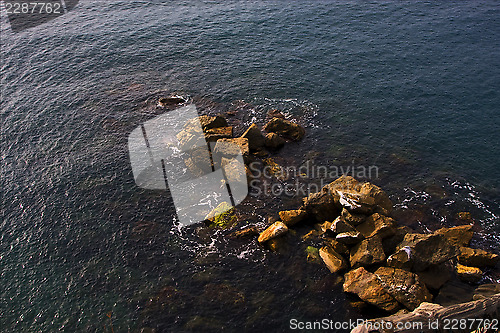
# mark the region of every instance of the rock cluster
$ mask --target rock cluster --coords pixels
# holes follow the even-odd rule
[[[385,192],[377,186],[370,183],[362,183],[349,176],[343,176],[324,187],[320,192],[309,195],[298,209],[278,212],[282,221],[276,222],[261,233],[258,242],[263,242],[270,237],[281,237],[293,226],[300,223],[306,224],[316,222],[314,229],[302,238],[306,242],[322,242],[323,246],[317,251],[321,260],[331,273],[344,275],[343,287],[345,292],[356,295],[361,300],[393,314],[400,309],[415,310],[422,302],[431,302],[434,296],[450,277],[449,265],[454,265],[454,274],[464,282],[475,283],[481,280],[483,273],[480,267],[496,265],[500,257],[492,253],[468,247],[473,234],[471,225],[443,228],[429,234],[416,233],[407,227],[401,226],[390,216],[392,204]],[[309,245],[306,252],[308,261],[315,262],[317,258],[314,246]],[[279,232],[274,232],[279,224]]]

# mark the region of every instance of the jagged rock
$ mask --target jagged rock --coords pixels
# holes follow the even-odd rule
[[[382,263],[386,258],[385,254],[383,251],[382,243],[380,237],[376,236],[369,238],[362,241],[358,244],[353,247],[350,252],[350,263],[353,268],[356,268],[362,266],[366,267],[375,264]]]
[[[344,244],[334,239],[329,238],[325,238],[324,242],[325,246],[331,247],[334,251],[342,255],[350,256],[349,255],[349,248]]]
[[[364,267],[360,267],[345,274],[345,281],[343,285],[344,292],[353,293],[366,302],[376,306],[379,308],[392,313],[396,312],[399,308],[399,304],[390,294],[386,292],[380,281],[376,275],[367,271]]]
[[[428,302],[432,301],[432,296],[420,279],[416,274],[404,270],[387,267],[380,267],[375,273],[379,279],[385,291],[410,310],[413,310],[423,302]]]
[[[303,127],[297,124],[282,118],[272,118],[264,127],[265,132],[271,132],[279,134],[281,136],[289,138],[295,141],[301,140],[305,136],[305,131]]]
[[[467,266],[480,267],[490,266],[493,267],[497,264],[500,258],[498,255],[479,249],[473,249],[465,247],[461,247],[459,250],[458,260],[460,264]]]
[[[184,103],[186,102],[186,99],[183,97],[178,95],[174,95],[172,96],[159,98],[158,102],[158,106],[163,107]]]
[[[281,219],[287,226],[291,226],[296,224],[306,219],[308,213],[304,210],[299,210],[301,209],[297,210],[281,211],[280,210],[279,215]]]
[[[257,150],[263,147],[265,142],[265,139],[257,125],[252,123],[252,125],[245,131],[241,137],[246,138],[248,139],[249,147],[252,150]]]
[[[411,250],[413,261],[413,270],[418,272],[424,270],[431,265],[440,264],[456,256],[457,254],[455,247],[448,243],[443,235],[439,234],[422,234],[414,233],[405,235],[403,242],[399,245],[402,247],[409,246]]]
[[[446,239],[449,243],[457,247],[461,247],[468,246],[473,236],[472,225],[464,225],[450,228],[442,228],[434,232],[437,234],[442,234]]]
[[[392,218],[381,215],[378,213],[374,213],[367,218],[365,222],[357,226],[356,228],[365,238],[369,238],[377,235],[383,239],[392,236],[396,233],[396,224]]]
[[[347,268],[347,263],[342,256],[329,247],[323,247],[319,250],[319,254],[321,258],[325,264],[332,273],[336,273]]]
[[[234,207],[229,203],[223,202],[220,204],[208,214],[206,220],[208,223],[209,227],[214,227],[219,228],[226,229],[232,226],[237,222],[237,218],[234,211]]]
[[[327,189],[323,188],[320,192],[314,193],[305,198],[303,205],[304,209],[319,222],[322,223],[325,221],[333,221],[338,216],[340,212],[331,193]]]
[[[359,232],[355,231],[352,232],[346,232],[338,234],[337,234],[335,238],[337,241],[349,246],[351,246],[360,242],[365,238]]]
[[[388,257],[387,261],[387,265],[390,267],[395,268],[402,269],[410,271],[412,269],[413,265],[412,255],[411,253],[412,249],[408,246],[404,246],[394,253]]]
[[[284,253],[288,251],[288,243],[286,239],[286,237],[276,237],[278,238],[273,238],[267,241],[266,244],[269,249],[274,252]]]
[[[313,263],[317,263],[321,264],[322,260],[320,256],[319,249],[312,246],[308,246],[306,249],[306,253],[307,255],[306,260],[309,262]]]
[[[203,115],[198,117],[201,126],[203,130],[207,130],[215,128],[228,127],[228,124],[225,118],[219,115],[217,116],[211,116]]]
[[[227,126],[229,127],[212,128],[205,131],[205,137],[207,142],[214,142],[220,139],[225,138],[232,138],[233,134],[233,127]]]
[[[249,155],[249,150],[248,139],[244,138],[233,138],[231,139],[220,139],[215,143],[214,153],[224,157],[234,157],[238,155],[238,154],[242,154],[243,158],[247,159]]]
[[[465,282],[476,283],[480,281],[482,279],[483,273],[479,268],[474,267],[470,267],[459,264],[458,263],[456,268],[457,276],[460,280],[461,280]]]
[[[276,133],[268,133],[265,137],[264,145],[268,148],[273,149],[278,149],[284,146],[284,145],[286,141]]]
[[[343,208],[341,214],[342,219],[349,224],[353,226],[356,226],[361,224],[366,220],[366,216],[365,215],[351,214],[347,209]]]
[[[277,221],[270,226],[266,229],[259,235],[258,242],[261,243],[265,242],[271,239],[275,238],[288,232],[288,228],[283,222],[279,221]]]
[[[406,234],[411,233],[415,233],[415,231],[410,228],[406,226],[399,226],[395,228],[395,233],[393,236],[383,239],[382,244],[383,242],[384,252],[387,253],[395,253],[400,248],[399,245],[403,240]]]
[[[339,216],[332,223],[331,227],[331,231],[337,234],[341,233],[356,232],[357,232],[357,230],[347,223]]]
[[[388,215],[392,209],[392,203],[385,192],[377,186],[370,183],[361,183],[352,177],[344,175],[326,186],[332,194],[338,206],[346,208],[349,212],[357,214],[370,214],[374,212],[378,212],[384,215]]]

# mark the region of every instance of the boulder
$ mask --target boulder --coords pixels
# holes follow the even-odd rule
[[[336,234],[342,233],[357,232],[357,230],[347,223],[339,216],[333,221],[330,230]]]
[[[388,257],[387,261],[387,265],[390,267],[395,268],[402,269],[410,271],[412,269],[413,265],[412,255],[411,253],[412,249],[408,246],[404,246]]]
[[[226,229],[232,227],[237,221],[237,217],[236,217],[234,208],[231,204],[226,202],[223,202],[220,204],[208,214],[206,220],[208,223],[209,227]]]
[[[228,127],[228,124],[225,118],[219,115],[217,116],[213,116],[203,115],[198,117],[201,126],[204,131],[215,128]]]
[[[288,226],[292,226],[306,219],[308,213],[304,210],[299,210],[301,209],[298,210],[281,211],[280,210],[279,215],[282,221]]]
[[[395,230],[395,234],[393,236],[383,239],[383,244],[385,253],[393,253],[400,249],[399,245],[403,240],[406,234],[411,233],[415,233],[415,231],[410,228],[406,226],[397,226]]]
[[[396,224],[392,218],[382,215],[378,213],[374,213],[367,218],[365,222],[357,226],[356,228],[365,238],[369,238],[377,235],[383,239],[395,235],[396,231]]]
[[[420,281],[418,275],[408,271],[395,268],[385,267],[381,267],[375,271],[375,274],[381,282],[384,290],[411,311],[419,306],[422,302],[432,302],[432,296],[426,287],[424,283]]]
[[[355,231],[351,232],[346,232],[338,234],[335,238],[337,241],[346,245],[351,246],[360,242],[364,239],[360,232],[356,232],[358,231]]]
[[[279,221],[277,221],[270,226],[266,229],[259,235],[258,242],[261,243],[265,242],[271,239],[275,238],[288,232],[288,228],[283,222]]]
[[[268,133],[265,137],[264,143],[265,147],[276,150],[284,146],[284,145],[286,141],[276,133]]]
[[[383,250],[382,243],[380,237],[376,236],[369,238],[362,241],[358,244],[353,247],[350,252],[350,263],[353,268],[356,268],[361,266],[365,267],[376,264],[382,263],[386,258],[385,254]]]
[[[332,273],[336,273],[347,268],[348,267],[347,263],[344,258],[330,247],[323,247],[319,250],[319,254],[321,258],[325,264]]]
[[[248,138],[249,148],[252,150],[256,150],[261,149],[264,145],[265,141],[264,137],[261,132],[257,125],[252,123],[252,125],[245,131],[241,137],[244,138]]]
[[[442,234],[446,239],[449,243],[457,247],[461,247],[468,246],[473,236],[472,225],[461,225],[463,226],[458,226],[450,228],[442,228],[434,232],[437,234]]]
[[[481,267],[489,266],[494,267],[498,262],[500,258],[498,255],[482,250],[478,249],[474,249],[466,247],[460,247],[459,252],[458,259],[459,263],[466,266]]]
[[[249,157],[249,150],[248,139],[244,138],[232,138],[230,139],[220,139],[215,143],[214,153],[222,157],[234,157],[239,154],[243,154],[242,155],[245,160]]]
[[[264,130],[269,133],[271,132],[279,134],[280,136],[289,138],[295,141],[301,140],[305,136],[305,131],[303,127],[297,124],[285,119],[281,118],[273,118],[264,126]]]
[[[400,247],[404,247],[406,246],[410,247],[413,260],[413,270],[418,272],[424,270],[431,265],[434,265],[442,263],[456,256],[457,254],[455,247],[449,244],[444,236],[440,234],[424,234],[413,233],[405,235]]]
[[[347,209],[343,208],[341,214],[342,219],[347,223],[353,226],[356,226],[361,224],[366,220],[366,216],[365,215],[351,214]]]
[[[364,301],[373,305],[383,310],[394,313],[399,309],[399,303],[390,294],[386,292],[379,278],[373,273],[368,272],[365,268],[360,267],[345,274],[345,280],[343,286],[344,291],[346,292],[355,294]]]
[[[227,126],[229,127],[212,128],[205,131],[205,137],[207,142],[215,142],[220,139],[227,138],[232,138],[233,134],[233,127]]]
[[[322,223],[326,221],[333,221],[339,215],[340,211],[335,204],[335,200],[331,193],[327,189],[323,188],[320,192],[314,193],[305,198],[303,205],[304,209],[319,222]]]
[[[334,251],[342,255],[346,255],[349,256],[349,249],[345,244],[341,243],[334,239],[330,238],[325,238],[324,241],[325,246],[331,247]]]
[[[458,263],[456,269],[457,277],[462,281],[472,283],[476,283],[480,281],[482,279],[483,273],[479,268],[474,267],[470,267],[459,264]]]

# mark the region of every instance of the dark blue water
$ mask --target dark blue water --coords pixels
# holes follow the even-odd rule
[[[172,225],[175,212],[166,194],[139,190],[133,182],[126,145],[127,134],[152,116],[143,110],[145,100],[158,90],[180,91],[228,110],[236,99],[253,103],[252,116],[262,120],[267,109],[277,107],[302,120],[309,131],[301,149],[317,151],[323,164],[379,165],[381,175],[373,181],[388,191],[399,210],[424,212],[430,228],[453,224],[456,212],[470,211],[480,226],[485,248],[498,245],[500,206],[500,138],[500,6],[495,1],[450,3],[298,1],[168,1],[91,1],[81,1],[74,10],[48,23],[15,34],[11,32],[6,17],[2,12],[1,40],[2,50],[2,143],[1,306],[0,327],[6,331],[111,331],[109,312],[116,332],[153,326],[162,331],[185,329],[197,314],[218,328],[254,330],[287,328],[289,318],[342,319],[358,316],[345,303],[339,287],[331,286],[323,267],[303,266],[297,253],[280,258],[246,241],[218,249],[191,239]],[[212,252],[225,258],[208,263],[198,261],[201,252],[206,261]],[[208,282],[198,273],[213,274]]]

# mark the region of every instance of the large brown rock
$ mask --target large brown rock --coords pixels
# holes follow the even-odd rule
[[[325,247],[326,246],[331,247],[334,251],[342,255],[346,255],[349,256],[349,248],[344,244],[334,239],[326,237],[324,240]]]
[[[207,142],[214,142],[220,139],[225,138],[232,138],[233,134],[233,127],[227,126],[229,127],[226,127],[212,128],[205,131],[205,137]]]
[[[224,138],[218,140],[215,145],[214,153],[222,157],[233,157],[239,155],[237,154],[242,154],[245,161],[249,155],[249,150],[248,139],[244,138],[238,138],[224,139]]]
[[[292,226],[306,219],[308,213],[304,210],[299,210],[301,209],[298,210],[281,211],[280,210],[279,215],[282,221],[288,226]]]
[[[412,255],[411,253],[412,249],[408,246],[406,246],[401,248],[387,258],[387,266],[394,268],[402,269],[410,271],[412,269],[413,265]]]
[[[380,267],[375,273],[382,285],[385,291],[410,310],[413,310],[423,302],[428,302],[432,301],[432,296],[416,274],[404,270],[388,267]]]
[[[353,214],[348,211],[347,209],[343,208],[341,214],[342,219],[347,223],[353,226],[356,226],[361,224],[366,220],[366,216],[364,215]]]
[[[355,268],[362,266],[366,267],[375,264],[382,263],[386,258],[385,254],[383,250],[382,243],[380,237],[376,236],[367,239],[362,241],[351,249],[350,256],[350,262],[352,267]]]
[[[442,234],[446,239],[449,243],[457,247],[468,246],[473,236],[472,225],[461,225],[463,226],[458,226],[450,228],[441,228],[434,233],[438,234]]]
[[[424,270],[431,265],[440,264],[456,256],[457,254],[456,248],[450,244],[448,242],[444,236],[440,234],[424,234],[412,233],[405,236],[403,241],[400,245],[400,247],[410,246],[413,262],[413,270],[418,272]]]
[[[392,313],[396,312],[399,308],[399,304],[396,299],[389,294],[384,288],[377,275],[368,272],[365,268],[361,267],[345,274],[345,281],[343,285],[343,288],[345,292],[356,294],[364,301],[378,307],[379,308]]]
[[[289,138],[295,141],[299,141],[304,137],[305,131],[303,127],[297,124],[282,118],[272,118],[264,127],[265,132],[271,132],[279,134],[280,136]]]
[[[198,117],[202,128],[204,130],[223,127],[228,127],[228,124],[225,118],[221,116],[211,116],[203,115]]]
[[[261,243],[265,242],[284,234],[288,232],[288,228],[283,222],[279,221],[277,221],[270,226],[261,233],[258,238],[258,242]]]
[[[383,239],[392,236],[396,233],[396,224],[392,218],[382,215],[378,213],[374,213],[367,218],[365,222],[357,226],[356,228],[365,238],[369,238],[377,235]]]
[[[243,134],[241,137],[249,139],[248,140],[249,144],[249,148],[252,150],[257,150],[263,147],[265,142],[265,139],[260,130],[256,124],[252,124]]]
[[[500,258],[498,255],[482,250],[478,249],[474,249],[466,247],[461,247],[459,250],[458,260],[460,264],[467,266],[480,267],[490,266],[493,267],[497,264]]]
[[[276,133],[268,133],[265,137],[264,145],[268,148],[273,149],[278,149],[284,146],[286,141]]]
[[[332,273],[336,273],[347,268],[348,267],[347,263],[344,258],[330,247],[323,247],[319,250],[319,254],[321,258],[325,264]]]
[[[363,240],[365,238],[359,232],[355,231],[350,231],[352,232],[345,232],[337,234],[335,238],[337,241],[349,246],[351,246],[357,244]]]
[[[304,199],[303,208],[320,223],[327,221],[333,221],[339,215],[340,211],[335,203],[334,197],[332,195],[327,189],[323,188],[320,192],[314,193],[305,198]]]

